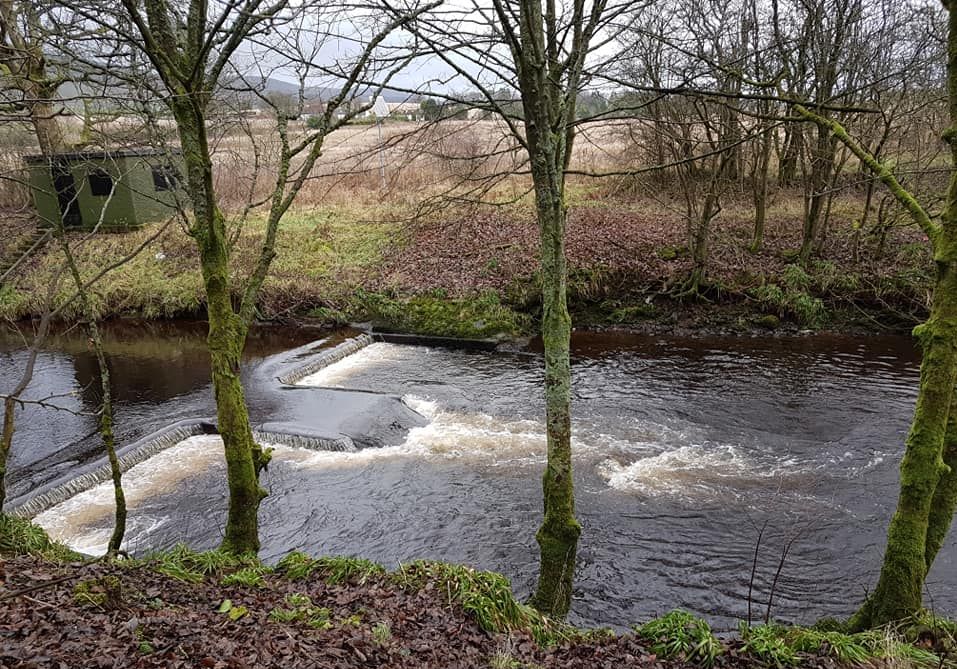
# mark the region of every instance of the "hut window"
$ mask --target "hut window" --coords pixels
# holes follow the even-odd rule
[[[152,168],[152,174],[155,192],[176,190],[178,179],[178,174],[173,166],[169,165],[165,166]]]
[[[109,196],[113,189],[113,179],[109,174],[101,170],[97,170],[88,174],[88,180],[90,187],[92,196]]]

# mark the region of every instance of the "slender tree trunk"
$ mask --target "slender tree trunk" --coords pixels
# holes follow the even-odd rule
[[[566,212],[561,193],[545,187],[536,187],[541,243],[541,256],[543,276],[543,312],[542,329],[545,353],[545,375],[547,462],[543,478],[544,520],[536,536],[540,549],[541,561],[538,582],[531,603],[538,611],[561,618],[566,615],[570,607],[578,539],[582,530],[575,517],[575,509],[571,449],[571,427],[570,406],[571,394],[570,349],[571,320],[567,307],[567,270],[564,249],[564,237]]]
[[[110,465],[112,482],[114,487],[115,512],[114,521],[114,529],[108,544],[108,553],[113,554],[119,552],[125,535],[127,514],[125,495],[122,485],[122,472],[115,448],[114,423],[110,374],[104,352],[102,339],[96,322],[91,320],[89,329],[94,346],[100,372],[101,396],[100,432]]]
[[[780,186],[787,187],[793,185],[797,175],[798,164],[803,146],[803,127],[798,123],[791,123],[786,126],[783,147],[778,168],[778,181]]]
[[[111,386],[111,380],[101,336],[94,311],[61,222],[54,228],[68,268],[74,282],[83,312],[88,319],[88,329],[98,365],[101,394],[99,422],[100,433],[109,462],[114,490],[115,511],[114,516],[114,528],[108,544],[108,554],[115,554],[119,551],[125,534],[127,513],[125,497],[122,485],[122,473],[115,448],[114,423]],[[109,197],[104,206],[109,203]]]
[[[717,213],[718,197],[714,189],[718,186],[713,178],[710,190],[706,195],[697,219],[694,223],[689,241],[692,258],[692,271],[689,281],[682,292],[696,294],[704,281],[706,275],[709,252],[710,225]]]
[[[756,253],[762,249],[766,220],[768,185],[768,175],[770,162],[771,146],[770,133],[766,131],[762,136],[759,145],[759,154],[755,160],[755,169],[752,177],[753,199],[755,214],[752,241],[749,247],[750,253]]]
[[[11,395],[4,399],[4,409],[2,439],[0,442],[0,512],[2,512],[6,496],[5,478],[7,471],[7,464],[14,434],[15,426],[15,418],[16,404],[15,400]]]
[[[224,444],[229,494],[229,506],[222,548],[235,554],[257,553],[259,548],[258,525],[258,508],[266,492],[259,486],[258,475],[269,459],[253,438],[240,375],[241,356],[248,330],[233,307],[229,283],[229,254],[225,220],[216,203],[213,191],[212,170],[201,101],[185,99],[173,105],[186,164],[190,195],[195,219],[191,232],[198,246],[206,296],[209,325],[207,343],[211,361],[211,374],[217,410],[218,428]]]
[[[805,264],[809,260],[815,244],[819,236],[823,211],[826,201],[826,193],[834,165],[834,143],[825,129],[818,127],[818,137],[811,157],[810,192],[803,228],[802,242],[799,253],[800,263]]]

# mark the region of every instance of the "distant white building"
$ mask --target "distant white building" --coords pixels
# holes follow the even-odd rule
[[[400,102],[387,102],[389,113],[388,118],[395,120],[418,121],[424,120],[424,115],[422,111],[420,102],[416,101],[407,100]],[[373,118],[374,114],[371,108],[363,112],[362,117],[367,118]]]

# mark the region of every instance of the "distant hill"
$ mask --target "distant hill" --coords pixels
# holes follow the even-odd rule
[[[265,92],[296,96],[299,92],[299,84],[272,77],[263,80],[256,78],[247,78],[246,85],[251,85]],[[339,93],[339,88],[329,87],[314,86],[306,88],[304,92],[306,101],[323,100],[328,100]],[[422,96],[408,94],[404,92],[385,89],[382,94],[387,102],[396,103],[408,101],[421,102]],[[360,92],[360,97],[368,97],[371,93],[371,89]]]
[[[110,97],[120,100],[131,98],[128,90],[118,80],[115,85],[107,86],[105,92],[103,86],[86,83],[77,84],[68,80],[59,89],[60,98],[66,101],[65,106],[75,112],[82,113],[82,98]],[[235,81],[234,88],[254,87],[264,92],[293,96],[298,95],[298,84],[273,77],[262,79],[250,77],[245,82]],[[328,100],[338,93],[338,88],[314,86],[305,90],[305,101]],[[423,96],[411,95],[398,91],[386,90],[382,93],[387,102],[394,103],[409,101],[420,102]],[[360,97],[369,98],[371,88],[360,93]]]

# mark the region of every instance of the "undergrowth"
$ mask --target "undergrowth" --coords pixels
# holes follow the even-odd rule
[[[766,282],[751,290],[751,294],[764,308],[775,312],[778,316],[794,318],[800,325],[812,328],[819,327],[824,324],[827,314],[823,301],[809,292],[811,288],[811,278],[799,265],[793,264],[786,266],[781,276],[780,282]]]
[[[685,660],[710,667],[722,651],[722,646],[712,632],[708,623],[683,610],[677,609],[661,617],[635,627],[636,633],[651,643],[652,650],[658,655],[665,658]]]
[[[531,328],[531,319],[503,304],[497,293],[490,291],[472,297],[450,298],[440,291],[427,295],[419,295],[408,298],[396,298],[383,293],[358,290],[345,310],[351,320],[371,321],[378,327],[388,330],[425,335],[465,338],[487,338],[501,335],[514,336],[528,333]],[[312,315],[325,315],[314,311]]]
[[[774,667],[789,667],[799,664],[803,653],[831,657],[845,664],[859,666],[881,662],[892,662],[909,666],[931,667],[942,665],[942,658],[932,651],[918,646],[906,639],[897,628],[891,627],[850,634],[835,630],[824,630],[812,628],[792,627],[770,624],[750,627],[743,621],[739,627],[741,650]]]
[[[6,555],[11,556],[32,554],[56,561],[67,561],[83,559],[81,555],[61,544],[52,540],[42,528],[26,520],[0,513],[0,556]]]
[[[437,587],[440,595],[447,599],[450,605],[455,604],[474,617],[482,629],[491,632],[503,633],[520,630],[529,632],[540,645],[547,647],[580,636],[581,632],[562,622],[549,619],[528,605],[520,603],[514,598],[509,581],[505,576],[494,572],[478,571],[465,566],[438,562],[419,561],[403,566],[390,576],[400,587],[417,589],[425,587]]]

